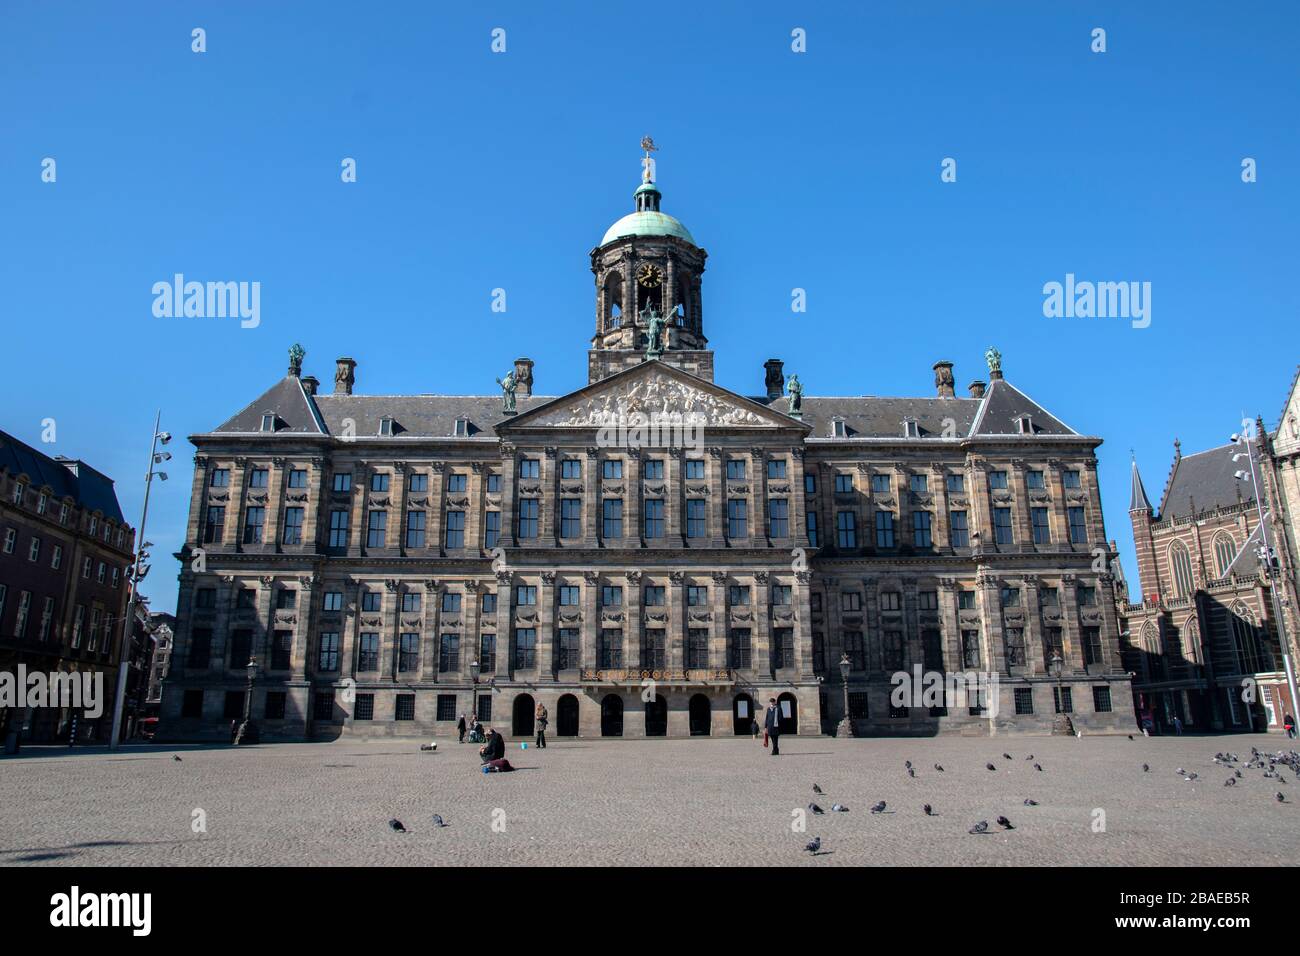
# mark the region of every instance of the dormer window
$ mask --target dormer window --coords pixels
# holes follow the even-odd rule
[[[905,420],[903,423],[903,437],[908,438],[920,438],[920,432],[919,423],[914,420]]]
[[[387,416],[380,418],[379,431],[380,436],[391,437],[394,433],[394,418]]]
[[[837,438],[843,438],[847,436],[846,425],[845,421],[840,418],[834,418],[831,422],[831,436]]]
[[[260,430],[264,432],[275,432],[275,422],[276,418],[275,414],[271,412],[267,412],[262,414],[261,421],[261,425]]]
[[[468,419],[464,417],[460,417],[455,420],[453,433],[455,437],[468,437],[468,433],[469,423]]]
[[[1019,434],[1026,435],[1032,435],[1034,432],[1032,420],[1031,416],[1027,415],[1017,417],[1017,430]]]

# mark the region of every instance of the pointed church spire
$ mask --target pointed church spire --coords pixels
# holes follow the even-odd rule
[[[1149,514],[1152,510],[1143,486],[1136,460],[1135,454],[1132,459],[1132,476],[1131,499],[1129,512],[1143,511]]]

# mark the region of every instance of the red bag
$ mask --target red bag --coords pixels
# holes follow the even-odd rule
[[[763,747],[766,748],[768,747],[769,739],[769,734],[767,730],[764,730],[763,737]]]

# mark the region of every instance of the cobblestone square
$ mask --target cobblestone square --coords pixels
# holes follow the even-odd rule
[[[776,759],[750,738],[626,741],[563,738],[542,751],[508,741],[507,755],[519,772],[484,776],[474,745],[441,739],[436,753],[420,753],[418,739],[204,748],[132,747],[120,752],[30,748],[0,763],[0,863],[7,865],[729,865],[1148,865],[1231,866],[1293,863],[1300,848],[1300,788],[1284,768],[1284,785],[1248,769],[1233,787],[1223,785],[1232,772],[1213,765],[1216,750],[1248,758],[1251,746],[1273,753],[1289,742],[1275,734],[1219,737],[1031,737],[888,739],[786,738]],[[807,816],[807,832],[793,832],[794,812],[815,800],[827,814]],[[813,857],[802,849],[811,836],[821,836],[823,852]],[[990,822],[989,835],[967,834],[980,819]],[[1105,832],[1093,832],[1098,809],[1105,814]],[[1007,816],[1016,829],[1003,832],[993,821]],[[410,830],[405,835],[389,830],[393,816]],[[193,831],[200,810],[207,832]],[[1176,768],[1199,774],[1188,782]],[[869,812],[882,799],[888,812]],[[435,812],[449,825],[434,827]]]

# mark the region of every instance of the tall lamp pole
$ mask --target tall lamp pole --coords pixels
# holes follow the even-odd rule
[[[124,710],[131,641],[136,608],[139,603],[139,583],[148,571],[143,561],[149,556],[146,548],[150,543],[144,538],[152,478],[156,476],[163,481],[167,481],[167,473],[154,470],[154,466],[172,458],[169,452],[158,452],[159,444],[165,445],[171,441],[170,433],[159,431],[161,415],[160,409],[156,416],[152,437],[141,518],[136,534],[136,551],[133,563],[128,572],[128,597],[127,612],[124,620],[119,652],[120,657],[114,704],[110,749],[115,751],[119,747]]]
[[[1249,477],[1243,469],[1235,472],[1234,478],[1244,481],[1248,476],[1253,486],[1262,541],[1262,546],[1258,552],[1269,586],[1273,612],[1278,628],[1279,640],[1292,708],[1300,706],[1300,697],[1297,693],[1296,677],[1289,649],[1289,644],[1276,586],[1275,553],[1271,544],[1262,499],[1262,491],[1257,476],[1250,432],[1254,426],[1250,422],[1244,422],[1243,432],[1230,436],[1235,444],[1244,446],[1246,451],[1233,454],[1234,462],[1244,455],[1248,459],[1250,467]]]
[[[843,717],[837,728],[836,736],[846,738],[855,737],[849,709],[849,701],[848,678],[851,670],[852,664],[848,654],[844,653],[838,665],[842,679],[843,705]]]

